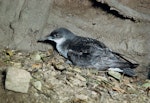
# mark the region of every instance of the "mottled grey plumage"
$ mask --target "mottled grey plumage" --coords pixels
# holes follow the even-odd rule
[[[122,72],[127,75],[131,76],[135,76],[135,71],[134,73],[133,68],[135,68],[139,65],[138,64],[134,64],[125,59],[118,53],[116,53],[112,51],[108,48],[101,42],[91,38],[89,38],[78,36],[72,33],[72,32],[65,28],[59,28],[51,32],[51,34],[38,41],[43,41],[47,40],[54,41],[56,44],[56,48],[60,54],[69,60],[73,65],[77,65],[82,67],[91,68],[95,68],[99,70],[103,70],[112,69],[112,68],[117,71]]]

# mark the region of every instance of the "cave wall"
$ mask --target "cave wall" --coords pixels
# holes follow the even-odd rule
[[[37,43],[38,38],[48,34],[54,29],[60,27],[65,27],[69,29],[73,32],[78,35],[90,37],[97,39],[105,43],[107,46],[115,51],[128,55],[136,61],[146,65],[148,64],[150,59],[149,52],[150,42],[149,44],[150,26],[150,22],[133,22],[132,20],[118,17],[112,14],[106,10],[103,10],[107,7],[104,6],[103,9],[97,5],[96,7],[94,6],[95,0],[37,0],[0,0],[0,44],[1,48],[3,47],[7,47],[22,50],[27,50],[31,51],[36,50],[47,50],[50,46],[42,44]],[[128,0],[122,1],[124,0],[117,0],[121,3],[130,7],[131,8],[141,12],[149,14],[149,12],[146,12],[145,9],[149,10],[150,5],[143,3],[143,9],[140,9],[142,0],[137,2],[140,6],[138,7],[134,5],[135,0],[133,1]],[[145,0],[145,2],[149,2],[147,1]]]
[[[28,50],[34,49],[35,46],[33,45],[36,43],[36,39],[37,35],[41,34],[44,26],[45,25],[47,21],[49,8],[51,1],[51,0],[12,0],[1,0],[0,3],[0,15],[0,32],[2,38],[0,39],[1,43],[1,45],[19,49]]]

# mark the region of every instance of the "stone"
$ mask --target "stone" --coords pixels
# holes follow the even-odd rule
[[[30,56],[32,60],[36,61],[40,61],[41,59],[41,57],[39,53],[37,52],[32,54],[30,55],[32,56]]]
[[[85,100],[89,99],[88,98],[88,96],[83,94],[78,94],[74,96],[78,99]]]
[[[15,91],[16,92],[27,93],[28,91],[30,81],[31,77],[30,73],[24,70],[11,67],[9,67],[7,71],[5,83],[5,88],[9,90]]]
[[[85,78],[82,76],[78,74],[77,73],[75,77],[80,80],[86,82],[86,78]]]
[[[86,82],[85,81],[87,80],[83,81],[81,80],[75,77],[76,78],[73,77],[68,78],[71,79],[69,81],[72,85],[81,87],[85,87],[86,86]]]
[[[41,91],[42,85],[43,84],[39,81],[37,81],[33,83],[33,85],[37,90]]]
[[[115,78],[119,80],[121,79],[121,74],[117,72],[110,70],[109,69],[108,74]]]
[[[150,80],[146,80],[146,81],[142,86],[142,87],[147,88],[149,88],[150,86]]]

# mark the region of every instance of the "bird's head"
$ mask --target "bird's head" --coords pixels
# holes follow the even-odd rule
[[[43,38],[42,38],[37,41],[52,41],[59,45],[60,44],[67,40],[72,40],[75,36],[72,32],[65,28],[59,28],[53,31],[48,35]]]

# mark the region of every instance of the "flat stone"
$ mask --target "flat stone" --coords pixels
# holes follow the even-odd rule
[[[110,70],[109,69],[108,74],[115,78],[119,80],[121,79],[121,74],[115,71]]]
[[[36,53],[34,53],[30,56],[32,60],[36,61],[40,61],[41,59],[41,57],[37,51]]]
[[[30,73],[24,70],[11,67],[9,67],[7,71],[7,73],[5,83],[5,88],[9,90],[15,91],[16,92],[27,93],[28,92],[29,84],[31,77]]]
[[[33,83],[33,85],[36,89],[41,91],[42,85],[43,84],[39,81],[37,81]]]

